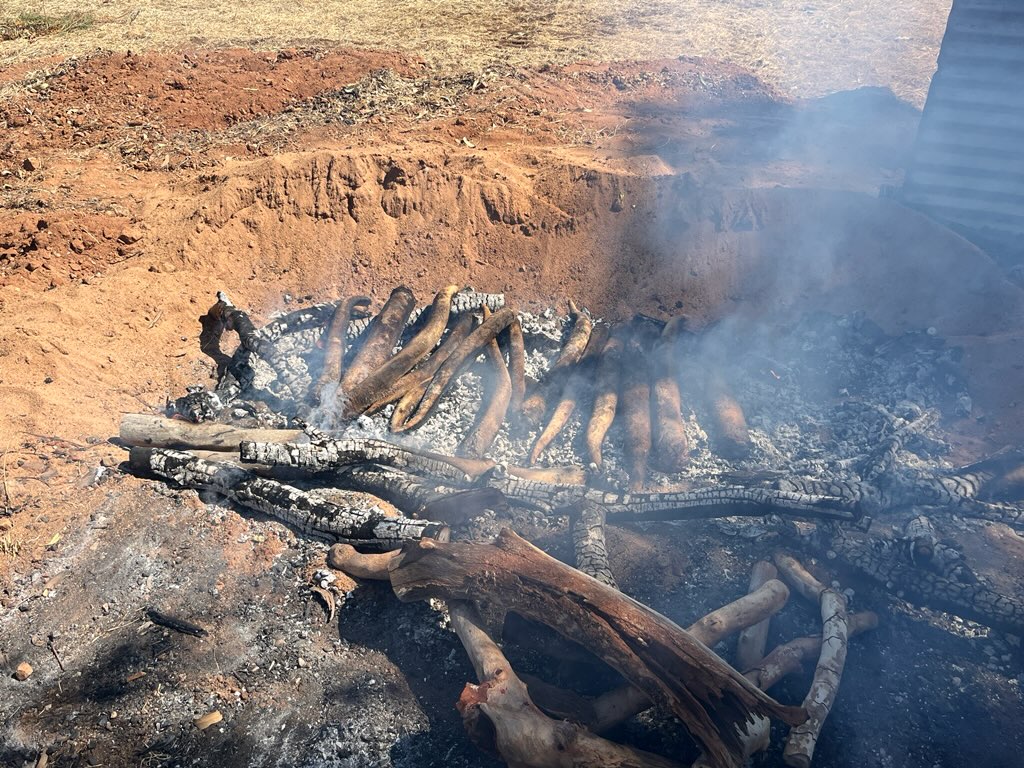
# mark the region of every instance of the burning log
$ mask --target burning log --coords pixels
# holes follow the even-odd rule
[[[1013,634],[1024,635],[1024,600],[1018,595],[1005,595],[959,569],[947,576],[930,569],[917,567],[908,557],[905,542],[891,539],[875,538],[865,539],[854,532],[837,529],[824,537],[823,548],[836,553],[837,557],[892,591],[899,590],[906,598],[937,609],[949,611],[955,614]],[[942,553],[943,549],[940,544],[936,549],[936,554]]]
[[[150,473],[185,487],[214,491],[252,509],[282,520],[305,534],[327,539],[352,541],[364,547],[379,549],[394,549],[404,541],[424,537],[448,538],[448,529],[440,523],[391,516],[375,504],[365,503],[344,506],[317,497],[288,485],[256,476],[234,465],[201,459],[184,452],[162,449],[136,447],[130,450],[130,464],[134,469]]]
[[[486,358],[491,367],[492,384],[491,392],[483,397],[483,404],[479,415],[474,425],[461,442],[458,451],[461,455],[477,458],[482,457],[489,450],[503,423],[510,402],[512,391],[512,381],[495,337],[486,346]],[[485,308],[484,313],[485,321],[488,316],[488,312]]]
[[[791,729],[784,751],[784,761],[795,768],[808,768],[821,730],[835,700],[845,664],[849,634],[846,599],[842,594],[822,584],[791,556],[777,553],[775,562],[784,578],[807,600],[819,603],[823,625],[821,648],[811,687],[803,704],[809,716],[807,720]]]
[[[388,361],[415,306],[415,297],[407,287],[401,286],[394,289],[381,311],[373,320],[363,343],[341,381],[342,397]]]
[[[569,420],[577,405],[590,388],[593,365],[603,350],[609,335],[609,327],[605,324],[598,324],[593,327],[585,350],[578,363],[574,366],[565,383],[560,400],[546,426],[537,439],[531,451],[529,458],[530,465],[536,464],[541,454],[561,431]]]
[[[525,342],[520,321],[517,317],[507,330],[508,365],[511,381],[511,394],[509,406],[510,413],[517,414],[521,412],[525,395]]]
[[[682,471],[688,462],[689,444],[681,414],[681,400],[678,379],[679,373],[676,361],[676,343],[685,317],[676,317],[667,323],[653,351],[653,381],[651,389],[654,413],[653,425],[654,433],[652,458],[654,465],[666,472],[673,473]]]
[[[360,414],[379,399],[397,379],[412,370],[439,342],[447,326],[452,300],[458,289],[458,285],[449,285],[439,291],[434,299],[425,323],[418,333],[404,345],[400,351],[361,380],[354,383],[345,392],[345,416],[350,417]]]
[[[574,302],[569,300],[569,311],[573,326],[557,360],[549,371],[546,380],[540,383],[535,390],[524,402],[522,408],[522,422],[527,429],[534,429],[538,427],[547,410],[547,395],[550,388],[559,387],[570,369],[579,361],[587,346],[592,329],[592,322],[588,313],[579,309]]]
[[[505,528],[492,545],[422,542],[406,549],[388,568],[394,593],[403,601],[437,598],[449,600],[484,599],[503,611],[512,611],[551,627],[565,637],[590,649],[648,696],[676,712],[716,766],[732,766],[741,746],[734,728],[757,714],[774,716],[790,724],[802,723],[806,715],[800,708],[784,707],[765,695],[692,636],[663,617],[605,585],[549,557]]]
[[[371,303],[371,298],[363,296],[354,296],[346,299],[338,305],[333,315],[324,340],[324,356],[322,372],[313,389],[313,397],[316,403],[322,402],[325,388],[329,386],[339,387],[342,377],[344,352],[348,326],[355,311],[365,311]]]
[[[501,332],[515,320],[515,316],[511,309],[505,308],[494,313],[472,332],[463,343],[445,361],[434,376],[423,395],[415,411],[403,425],[403,429],[412,429],[419,425],[430,415],[444,391],[455,377],[464,364],[472,360]]]
[[[391,417],[391,429],[396,432],[401,431],[405,423],[423,396],[427,385],[442,365],[460,346],[473,330],[476,320],[472,313],[463,313],[457,320],[448,334],[430,357],[419,366],[406,374],[384,391],[372,405],[367,408],[367,412],[374,412],[397,399],[397,403]]]
[[[628,465],[629,491],[640,492],[646,484],[647,464],[652,444],[651,421],[651,390],[646,361],[646,342],[651,330],[639,327],[635,324],[633,332],[626,345],[620,385],[620,400],[626,441],[625,449]]]
[[[586,441],[589,459],[595,468],[600,468],[603,460],[601,447],[605,436],[613,421],[616,412],[621,373],[620,366],[627,326],[618,325],[605,345],[598,363],[595,382],[593,411],[586,426]]]
[[[591,502],[585,501],[575,506],[573,518],[572,534],[576,557],[577,569],[614,589],[618,589],[615,579],[610,567],[605,536],[605,512],[603,508]]]

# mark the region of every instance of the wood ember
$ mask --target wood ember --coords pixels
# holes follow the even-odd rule
[[[486,392],[481,410],[475,423],[460,445],[458,451],[460,455],[476,458],[483,457],[491,447],[504,421],[512,397],[512,381],[504,359],[501,354],[496,337],[486,345],[486,357],[490,367],[491,385]],[[485,308],[484,313],[485,323],[489,313]]]
[[[335,540],[349,540],[370,548],[390,549],[399,546],[405,540],[427,536],[447,537],[447,529],[443,524],[390,516],[380,507],[360,501],[344,506],[321,499],[291,486],[255,476],[238,466],[199,459],[185,452],[152,448],[132,448],[130,461],[134,468],[149,472],[186,487],[215,491],[247,507],[282,520],[308,535]]]

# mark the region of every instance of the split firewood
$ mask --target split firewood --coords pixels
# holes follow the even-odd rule
[[[652,463],[658,468],[669,473],[676,473],[684,470],[689,458],[689,444],[682,418],[682,407],[678,380],[679,368],[676,361],[678,337],[686,318],[676,317],[666,324],[652,352],[653,368],[651,391],[653,414],[653,430]]]
[[[351,541],[365,547],[380,549],[393,549],[406,540],[427,536],[447,538],[449,529],[441,523],[391,516],[382,508],[361,498],[351,497],[353,503],[344,506],[318,497],[288,485],[260,477],[231,464],[207,461],[179,451],[137,447],[130,450],[130,463],[133,468],[191,488],[214,491],[247,507],[282,520],[306,534],[326,539]]]
[[[394,593],[403,601],[437,598],[449,600],[484,599],[500,610],[511,611],[552,627],[565,637],[588,648],[656,702],[667,706],[680,718],[717,767],[733,766],[741,746],[734,728],[756,714],[771,715],[795,726],[806,718],[802,708],[784,706],[766,696],[691,635],[663,617],[613,589],[544,554],[506,528],[492,545],[422,541],[405,549],[389,568]]]
[[[502,355],[496,338],[492,338],[486,347],[486,358],[491,370],[490,375],[484,377],[491,379],[491,385],[484,387],[480,412],[473,426],[461,442],[457,452],[461,455],[476,458],[483,457],[491,447],[505,419],[512,393],[512,384],[508,368]],[[484,313],[485,323],[489,313],[485,308]]]
[[[628,326],[621,324],[616,326],[605,345],[598,362],[595,380],[593,410],[586,426],[586,442],[590,463],[596,468],[600,468],[603,460],[601,445],[614,419],[617,407],[621,372],[621,359]]]
[[[340,397],[345,398],[348,392],[385,364],[390,357],[401,336],[407,320],[415,307],[416,301],[412,292],[405,285],[394,288],[380,313],[373,320],[362,344],[342,378],[339,393]]]
[[[626,440],[625,449],[629,479],[629,491],[640,492],[646,484],[648,461],[652,444],[651,419],[651,390],[647,362],[647,350],[651,330],[644,321],[634,323],[633,332],[626,344],[621,375],[619,400]]]
[[[511,382],[511,393],[509,409],[512,414],[520,414],[525,396],[525,343],[521,324],[518,317],[506,328],[508,353],[508,366]]]
[[[741,670],[749,669],[759,662],[764,656],[770,620],[767,618],[742,630],[737,640],[736,663],[737,668]],[[777,573],[775,566],[766,561],[759,561],[753,566],[749,586],[749,592],[753,593],[770,580],[776,579]]]
[[[570,369],[579,361],[585,350],[592,330],[592,322],[588,313],[579,309],[571,299],[569,305],[570,318],[573,324],[565,344],[560,352],[559,357],[548,372],[544,381],[540,382],[531,395],[524,400],[522,408],[522,423],[528,429],[537,429],[547,410],[549,390],[554,387],[560,389],[565,377]]]
[[[784,554],[776,554],[775,563],[783,576],[805,599],[819,603],[823,625],[821,649],[810,690],[804,700],[803,706],[808,711],[808,720],[791,729],[784,751],[784,761],[795,768],[808,768],[821,730],[835,700],[845,664],[849,631],[848,626],[846,599],[843,594],[820,583],[796,559]]]
[[[364,296],[353,296],[339,303],[333,315],[323,341],[324,351],[322,371],[313,388],[313,398],[316,403],[322,402],[325,388],[331,386],[336,388],[341,383],[348,326],[354,312],[367,310],[372,300]]]
[[[450,383],[464,366],[476,358],[496,336],[515,320],[515,313],[510,309],[504,308],[494,313],[475,329],[441,366],[427,387],[415,411],[403,425],[404,429],[412,429],[424,422],[431,413]]]
[[[609,563],[605,534],[605,512],[603,508],[589,501],[583,501],[572,509],[572,534],[575,550],[577,569],[584,573],[617,590],[617,584]]]
[[[606,324],[600,323],[594,325],[584,352],[577,364],[571,370],[562,389],[561,398],[547,424],[538,437],[529,455],[529,464],[534,466],[542,453],[567,424],[578,403],[586,396],[590,389],[594,366],[604,348],[609,336],[609,328]]]
[[[429,358],[416,368],[406,374],[384,391],[372,405],[367,408],[367,412],[371,413],[398,399],[390,419],[391,430],[399,432],[421,399],[430,381],[446,360],[458,349],[473,330],[476,322],[475,316],[471,313],[462,313],[448,334]]]
[[[458,285],[449,285],[438,292],[429,310],[426,321],[421,329],[403,346],[401,350],[361,380],[354,383],[345,391],[345,415],[350,418],[361,413],[380,398],[394,382],[414,368],[438,343],[447,327],[452,299],[458,290]]]

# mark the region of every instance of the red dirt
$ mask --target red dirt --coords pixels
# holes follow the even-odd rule
[[[698,60],[589,65],[491,76],[484,83],[432,76],[416,62],[391,53],[301,51],[272,53],[233,50],[155,54],[101,54],[58,69],[41,92],[18,92],[0,106],[4,214],[0,215],[0,405],[9,507],[24,510],[12,520],[29,556],[91,503],[70,481],[115,450],[99,442],[115,433],[120,412],[156,409],[187,384],[206,381],[211,368],[198,350],[198,318],[221,287],[261,320],[288,294],[303,300],[326,300],[354,290],[381,298],[397,283],[406,282],[423,298],[450,280],[507,293],[513,306],[544,307],[574,296],[601,314],[688,312],[701,317],[744,310],[755,314],[783,298],[798,307],[822,304],[839,310],[864,309],[890,331],[933,326],[964,343],[978,371],[977,408],[988,419],[963,423],[964,440],[1001,444],[1021,432],[1015,402],[1023,299],[982,253],[924,218],[863,194],[895,180],[917,118],[895,100],[871,93],[795,106],[773,102],[769,91],[740,70]],[[832,250],[835,270],[808,279],[808,254]],[[885,116],[885,135],[865,132],[852,117],[866,109]],[[834,221],[835,242],[819,243],[807,222]],[[55,456],[35,435],[73,441],[66,457]],[[36,453],[62,469],[41,483]],[[338,113],[336,94],[357,81],[366,87],[349,96]],[[965,269],[973,274],[965,310],[962,298]],[[893,280],[894,252],[909,266]],[[417,88],[404,91],[396,78],[419,78]],[[372,91],[383,67],[393,79]]]

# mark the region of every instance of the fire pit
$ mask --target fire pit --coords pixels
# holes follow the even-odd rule
[[[854,591],[810,574],[787,550],[878,581],[892,595],[1018,634],[1024,629],[1024,601],[979,578],[946,533],[990,521],[1019,529],[1024,522],[1018,479],[1024,457],[1011,449],[964,467],[953,466],[943,424],[971,413],[972,404],[959,350],[932,327],[891,335],[861,312],[835,314],[819,311],[701,321],[682,315],[608,322],[569,302],[569,314],[514,312],[503,296],[450,286],[420,309],[411,290],[400,286],[374,315],[365,296],[300,308],[259,327],[223,293],[203,318],[202,350],[218,365],[217,388],[194,387],[167,406],[173,418],[126,416],[121,429],[135,471],[223,497],[288,523],[301,533],[336,541],[327,563],[353,577],[388,580],[401,600],[440,599],[481,680],[464,691],[458,706],[472,739],[514,765],[674,765],[678,763],[599,736],[655,703],[675,713],[704,752],[697,764],[727,766],[768,746],[769,715],[793,725],[785,747],[786,764],[808,765],[843,674],[848,637],[878,625],[875,613],[847,611]],[[757,564],[748,595],[684,629],[618,592],[604,526],[649,526],[696,519],[716,519],[721,536],[750,539],[778,565]],[[618,683],[584,697],[531,675],[519,677],[494,640],[533,643],[551,629],[585,665],[619,673]],[[779,576],[820,610],[823,629],[766,651],[768,620],[788,598]],[[577,567],[574,571],[524,542],[510,528],[524,517],[553,531],[571,527]],[[802,707],[784,707],[761,692],[816,658],[816,673]],[[708,649],[741,630],[734,669]],[[236,332],[241,342],[232,356],[220,350],[224,332]],[[326,577],[317,588],[333,614],[336,598]]]

